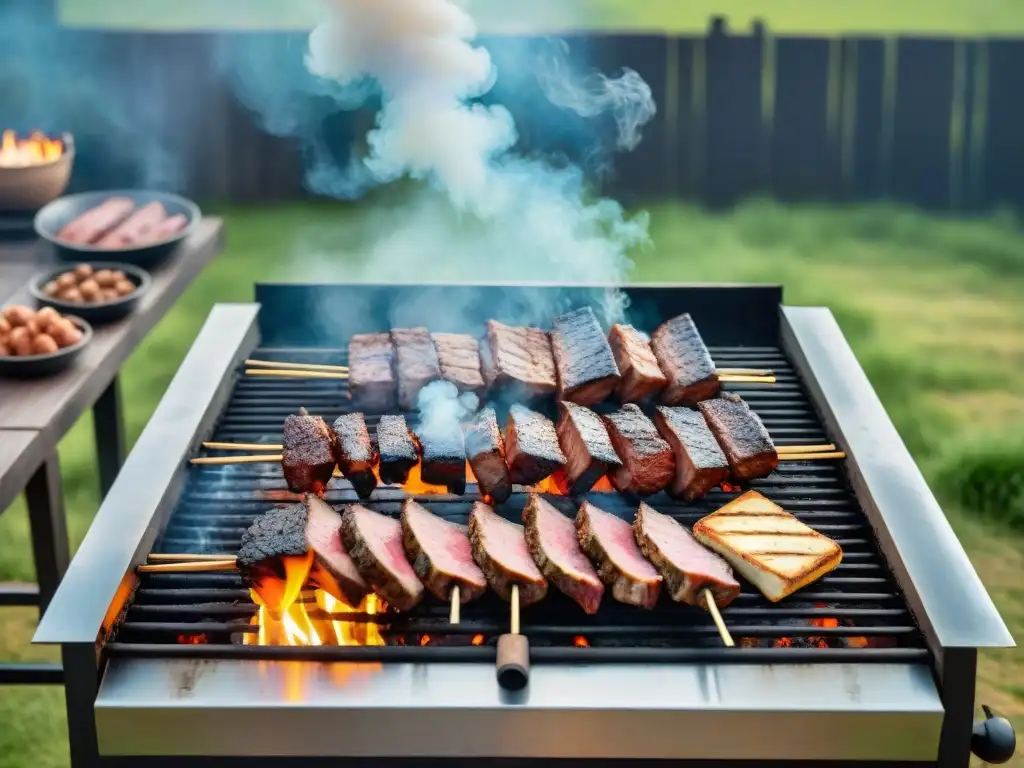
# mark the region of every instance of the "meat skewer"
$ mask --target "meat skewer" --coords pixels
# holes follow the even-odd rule
[[[699,408],[728,461],[732,475],[741,481],[766,477],[774,471],[778,464],[779,456],[769,433],[756,413],[739,397],[730,393],[724,393],[721,397],[699,403]]]
[[[651,495],[663,489],[672,481],[675,471],[675,463],[671,447],[659,435],[653,423],[635,404],[626,404],[618,411],[603,417],[613,446],[623,464],[610,474],[611,484],[620,492],[641,496]]]
[[[514,404],[510,408],[505,430],[504,444],[511,482],[522,485],[533,485],[543,480],[565,465],[565,457],[560,447],[556,430],[551,421],[546,417],[521,405]]]
[[[335,455],[337,466],[353,486],[360,499],[368,499],[377,485],[377,478],[373,471],[379,460],[377,451],[371,440],[364,416],[361,412],[343,414],[333,423],[333,430],[337,438],[335,445]]]
[[[286,416],[283,427],[283,452],[281,460],[282,471],[289,489],[297,493],[307,492],[322,493],[332,477],[339,450],[338,438],[321,417],[309,415],[303,407],[299,413]]]
[[[538,328],[508,326],[495,320],[488,320],[485,339],[481,347],[481,364],[486,384],[490,388],[509,389],[513,395],[523,394],[527,398],[554,394],[558,386],[556,369],[549,334]]]
[[[482,496],[486,497],[494,503],[503,503],[511,496],[512,486],[506,461],[506,454],[503,440],[494,408],[489,407],[480,411],[473,419],[463,426],[466,454]]]
[[[471,392],[481,395],[486,387],[481,368],[479,341],[468,334],[440,333],[431,334],[437,354],[443,379],[455,385],[460,392]]]
[[[621,402],[637,402],[663,389],[668,383],[668,379],[660,368],[647,336],[630,325],[614,324],[609,335],[609,342],[622,377],[617,393]]]
[[[404,415],[384,415],[379,418],[376,435],[379,457],[379,471],[381,482],[388,484],[404,484],[408,479],[409,473],[419,460],[419,445],[408,427]]]
[[[358,334],[351,337],[348,347],[349,367],[347,371],[336,372],[337,377],[347,373],[349,380],[349,389],[354,407],[373,413],[385,412],[394,409],[397,404],[397,383],[394,371],[394,351],[389,334]],[[315,372],[328,373],[318,367]]]
[[[585,307],[554,318],[551,336],[551,344],[558,377],[560,399],[586,406],[601,402],[613,392],[621,380],[620,372],[611,348],[591,307]]]
[[[602,582],[611,589],[612,598],[620,602],[651,610],[657,603],[663,581],[662,577],[644,556],[636,542],[632,526],[627,522],[603,510],[588,502],[584,502],[579,508],[575,521],[575,527],[580,547],[593,563]]]
[[[357,504],[347,506],[342,518],[341,537],[361,577],[389,604],[401,611],[411,610],[423,599],[424,586],[417,576],[403,549],[403,529],[399,521]]]
[[[653,333],[651,345],[661,370],[669,381],[661,396],[662,403],[669,405],[694,405],[718,393],[720,384],[715,365],[690,315],[685,313],[661,324]]]
[[[402,410],[413,411],[417,406],[417,397],[421,389],[431,382],[442,379],[442,373],[436,348],[428,330],[423,327],[406,329],[391,329],[390,338],[394,348],[395,366],[398,382],[398,405]]]
[[[613,447],[605,424],[597,414],[588,409],[570,402],[559,403],[561,414],[556,430],[559,444],[566,459],[564,473],[569,496],[587,493],[602,476],[621,467],[622,463]]]
[[[655,423],[659,432],[672,448],[675,458],[675,478],[668,491],[671,497],[692,501],[704,496],[708,491],[725,481],[729,474],[729,464],[714,435],[700,412],[684,408],[658,406],[655,415]]]

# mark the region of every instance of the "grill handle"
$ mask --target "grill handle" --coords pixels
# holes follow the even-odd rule
[[[971,742],[972,753],[985,763],[996,764],[1003,764],[1007,762],[1014,756],[1016,743],[1015,731],[1011,723],[1005,718],[997,715],[986,705],[981,705],[986,717],[974,724]]]

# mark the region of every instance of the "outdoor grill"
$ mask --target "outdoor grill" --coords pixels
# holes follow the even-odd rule
[[[234,553],[244,528],[271,505],[292,502],[278,465],[188,466],[204,440],[280,443],[283,418],[302,407],[331,421],[351,408],[343,380],[256,379],[241,375],[244,359],[344,364],[348,337],[406,323],[443,331],[479,333],[486,317],[514,323],[538,303],[565,308],[606,300],[602,286],[257,285],[256,304],[216,306],[106,499],[37,632],[36,642],[62,644],[73,765],[269,765],[300,756],[304,764],[352,757],[352,765],[458,766],[488,759],[499,765],[771,765],[777,763],[966,766],[971,755],[977,651],[1014,643],[828,309],[785,307],[778,286],[630,286],[628,316],[641,328],[690,311],[719,366],[771,368],[776,384],[725,385],[755,408],[779,446],[835,442],[848,456],[842,463],[790,462],[752,486],[843,546],[843,562],[833,573],[775,605],[748,586],[723,614],[738,647],[725,648],[706,612],[665,600],[650,613],[606,601],[593,617],[555,591],[521,617],[535,669],[525,691],[503,691],[494,679],[495,640],[508,628],[508,606],[491,595],[463,607],[459,625],[448,624],[448,606],[430,599],[409,613],[354,616],[379,631],[380,645],[260,645],[248,586],[237,573],[136,574],[134,568],[153,553]],[[740,489],[727,486],[690,505],[658,495],[647,502],[688,525],[736,496]],[[478,490],[470,484],[465,495],[423,494],[416,499],[443,518],[463,522]],[[397,515],[406,490],[381,486],[367,505]],[[635,506],[614,492],[588,494],[597,506],[627,516]],[[357,500],[349,482],[335,478],[325,496],[335,506]],[[527,498],[521,491],[497,510],[514,520]],[[574,500],[553,495],[549,500],[571,514]],[[309,616],[334,616],[312,604]],[[991,745],[978,735],[975,751]],[[431,307],[460,307],[432,315]]]

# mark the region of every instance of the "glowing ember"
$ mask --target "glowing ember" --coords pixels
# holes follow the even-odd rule
[[[209,643],[206,634],[179,634],[177,637],[177,644],[194,644],[196,645]]]
[[[576,647],[589,647],[590,645],[586,638],[583,636],[575,636],[573,640],[573,645]]]
[[[430,636],[425,634],[421,636],[420,641],[420,646],[424,646],[428,645],[431,641]]]
[[[485,639],[484,635],[480,634],[476,634],[472,639],[472,645],[479,646],[483,644]]]
[[[5,130],[0,141],[0,168],[22,168],[51,162],[59,158],[63,152],[63,142],[58,139],[51,139],[40,132],[34,132],[26,139],[18,139],[16,133],[12,130]]]
[[[728,493],[739,492],[743,489],[738,485],[736,485],[723,481],[720,485],[721,490]]]

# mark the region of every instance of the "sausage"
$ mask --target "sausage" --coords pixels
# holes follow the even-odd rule
[[[58,232],[57,238],[63,241],[74,244],[90,244],[95,243],[115,228],[130,215],[135,206],[130,199],[122,197],[115,197],[107,200],[99,206],[90,210],[73,220]]]
[[[183,214],[176,214],[164,220],[156,227],[148,233],[145,242],[159,242],[169,238],[183,230],[188,225],[188,220]]]
[[[154,201],[137,210],[115,229],[96,243],[97,247],[104,248],[120,248],[136,244],[148,240],[148,234],[164,220],[166,213],[161,203]]]

